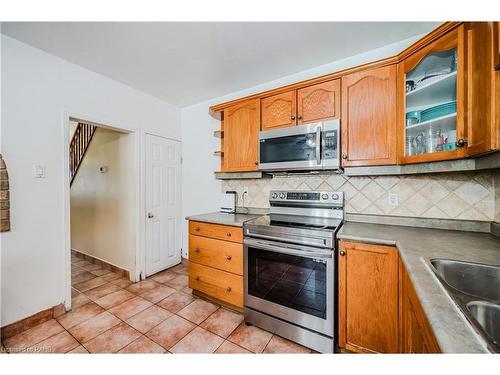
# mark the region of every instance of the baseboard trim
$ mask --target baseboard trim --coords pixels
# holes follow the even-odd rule
[[[0,328],[1,332],[1,339],[4,340],[14,336],[38,325],[52,319],[57,318],[66,312],[63,304],[60,304],[45,310],[41,311],[21,320],[10,324],[4,327]]]
[[[72,248],[71,253],[71,254],[81,259],[97,264],[101,265],[102,268],[108,269],[113,272],[119,274],[123,277],[130,279],[130,273],[129,271],[115,265],[93,256],[89,255],[77,250],[73,249]]]

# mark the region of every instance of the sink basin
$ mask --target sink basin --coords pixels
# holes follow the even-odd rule
[[[430,262],[438,276],[447,284],[451,287],[460,292],[477,298],[499,303],[500,301],[500,267],[468,262],[442,259],[433,259]]]
[[[493,344],[500,346],[500,306],[491,303],[479,301],[474,301],[467,304],[467,308],[471,314],[477,321],[481,327],[489,337],[493,340]]]

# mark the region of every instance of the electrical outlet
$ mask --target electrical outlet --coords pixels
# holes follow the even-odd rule
[[[394,192],[390,193],[389,192],[388,198],[388,202],[389,206],[397,206],[399,205],[399,201],[398,194]]]
[[[34,165],[33,168],[33,173],[35,178],[45,178],[46,175],[45,166],[41,165]]]

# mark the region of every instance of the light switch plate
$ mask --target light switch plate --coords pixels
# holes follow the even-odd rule
[[[388,198],[388,202],[389,206],[397,206],[399,205],[399,201],[398,194],[393,192],[394,193],[389,193]]]
[[[45,166],[41,165],[34,165],[33,169],[34,177],[37,178],[45,178],[46,173],[45,172]]]

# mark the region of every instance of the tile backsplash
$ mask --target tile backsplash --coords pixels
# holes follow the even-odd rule
[[[341,191],[345,193],[346,212],[368,214],[468,220],[491,221],[495,220],[500,222],[500,172],[492,171],[429,174],[423,175],[392,176],[348,177],[341,174],[334,174],[280,177],[246,180],[226,180],[221,182],[221,191],[234,190],[238,192],[238,206],[261,208],[269,208],[268,199],[270,190],[308,190]],[[397,193],[399,206],[389,206],[389,193]],[[242,203],[242,192],[246,186],[249,191],[249,197]]]

